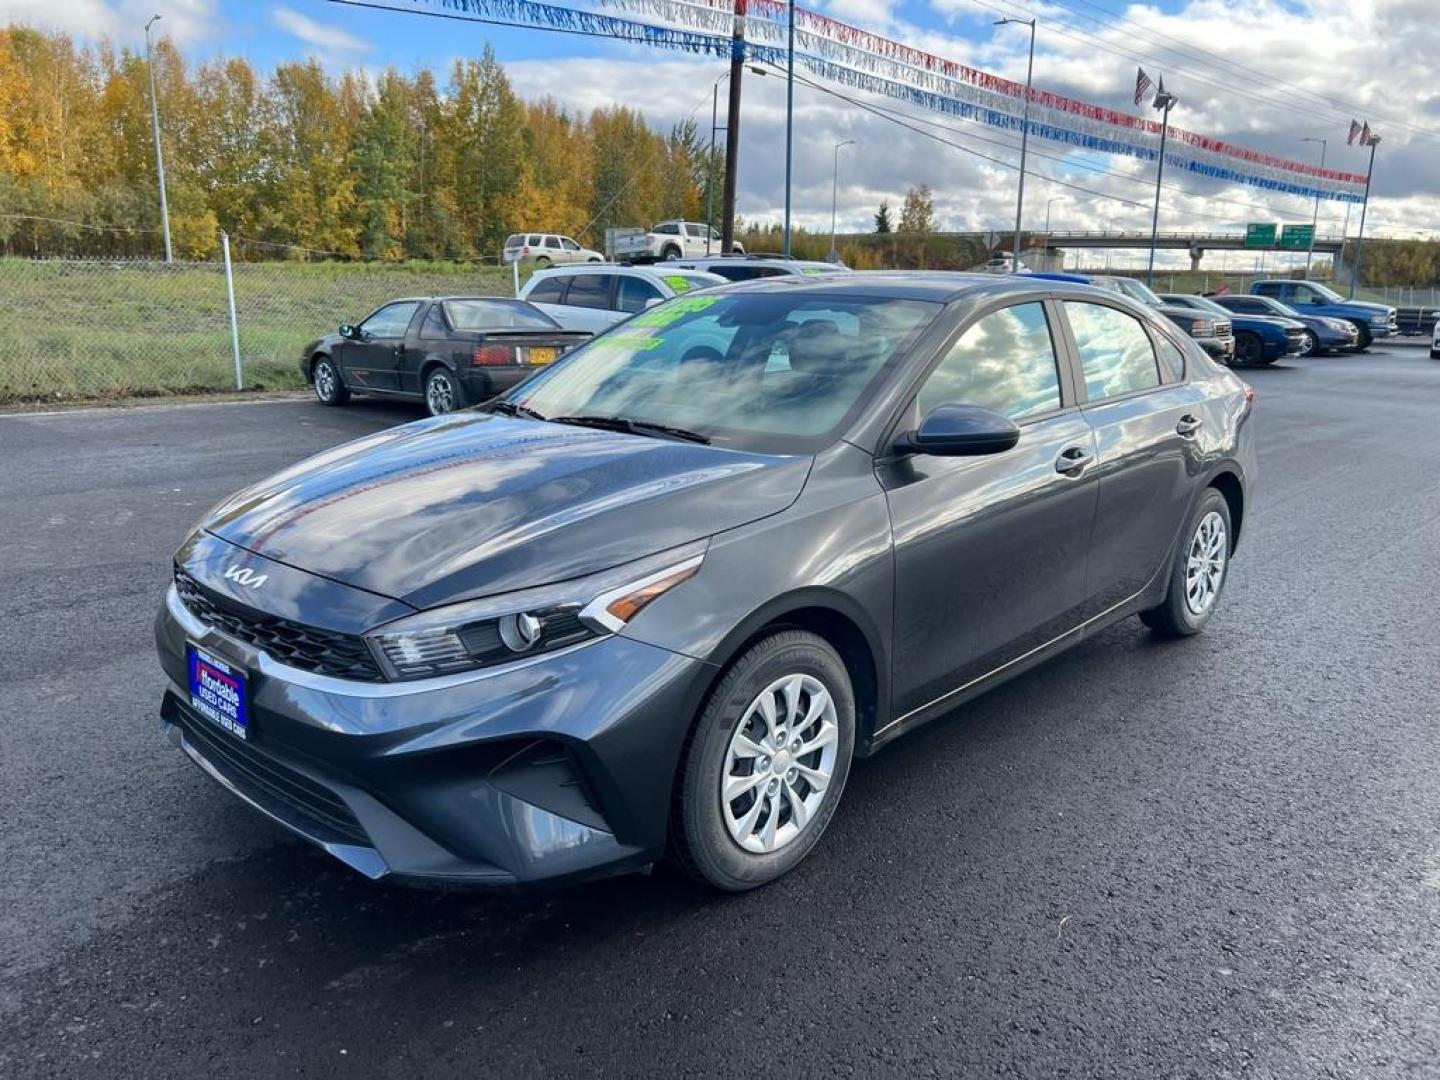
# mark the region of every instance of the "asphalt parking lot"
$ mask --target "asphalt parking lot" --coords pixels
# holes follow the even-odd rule
[[[420,893],[366,882],[239,805],[160,738],[155,714],[162,685],[149,634],[174,549],[189,524],[223,495],[306,454],[418,414],[369,402],[334,411],[296,400],[0,417],[0,983],[0,1076],[830,1076],[1382,1077],[1440,1075],[1440,367],[1423,349],[1392,347],[1361,356],[1302,359],[1252,373],[1263,472],[1220,614],[1200,639],[1161,645],[1131,619],[859,766],[822,847],[789,878],[743,897],[710,895],[665,871],[537,896]]]

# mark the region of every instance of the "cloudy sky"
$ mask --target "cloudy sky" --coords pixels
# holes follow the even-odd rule
[[[1328,165],[1363,173],[1367,153],[1344,142],[1352,115],[1382,133],[1367,235],[1440,235],[1440,30],[1440,0],[1167,0],[1145,5],[1108,0],[809,0],[822,11],[949,58],[1024,81],[1027,28],[992,24],[1003,16],[1038,17],[1035,86],[1130,111],[1137,62],[1182,97],[1171,119],[1179,126],[1287,156],[1314,159],[1320,149],[1302,138],[1329,138]],[[661,129],[686,116],[709,128],[712,83],[727,69],[723,63],[583,37],[461,23],[317,0],[0,0],[0,19],[64,30],[85,41],[105,35],[121,45],[143,42],[139,27],[153,11],[163,14],[162,26],[190,56],[243,55],[261,67],[312,53],[334,67],[441,66],[492,43],[522,96],[550,96],[581,110],[615,101],[639,108]],[[909,185],[927,183],[934,189],[938,224],[947,230],[1013,228],[1018,152],[1011,137],[969,122],[904,106],[914,131],[810,87],[796,85],[794,197],[798,222],[828,229],[835,142],[854,139],[840,154],[839,230],[867,230],[882,198],[896,205]],[[1032,141],[1025,228],[1056,228],[1148,228],[1153,185],[1153,166]],[[746,77],[739,211],[748,218],[780,220],[783,204],[784,79]],[[1312,203],[1251,188],[1224,187],[1178,172],[1162,199],[1161,229],[1232,229],[1248,221],[1309,221]],[[1321,206],[1321,233],[1340,232],[1346,212],[1339,203]],[[377,0],[437,11],[423,0]]]

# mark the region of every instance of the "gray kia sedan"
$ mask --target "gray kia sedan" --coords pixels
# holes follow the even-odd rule
[[[669,853],[688,872],[724,890],[753,888],[790,870],[814,848],[840,805],[852,762],[1128,615],[1166,636],[1194,635],[1214,616],[1246,514],[1255,467],[1251,390],[1164,318],[1116,293],[1052,280],[983,275],[858,273],[749,282],[664,302],[595,338],[490,405],[399,427],[328,451],[244,490],[214,509],[181,546],[155,630],[168,683],[160,713],[171,739],[233,794],[369,877],[465,887],[570,881],[647,867]]]

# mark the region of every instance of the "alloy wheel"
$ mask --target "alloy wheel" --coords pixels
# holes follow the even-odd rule
[[[1202,616],[1213,606],[1223,581],[1228,555],[1228,538],[1224,518],[1213,509],[1202,518],[1192,539],[1186,564],[1185,587],[1186,606],[1194,616]]]
[[[333,369],[327,361],[322,361],[314,368],[314,389],[317,397],[320,401],[328,403],[334,396],[336,388],[336,377]]]
[[[720,779],[720,794],[723,816],[732,838],[744,851],[765,855],[783,848],[807,830],[820,806],[835,771],[839,730],[835,704],[830,692],[820,680],[808,674],[789,674],[774,681],[748,706],[731,740]]]
[[[454,387],[447,371],[437,370],[427,379],[426,394],[427,406],[432,415],[441,415],[453,411],[455,398]]]
[[[1316,336],[1312,331],[1306,330],[1303,336],[1304,343],[1299,355],[1306,356],[1312,355],[1317,351],[1318,343]]]

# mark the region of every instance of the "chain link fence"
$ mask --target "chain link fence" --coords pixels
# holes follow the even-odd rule
[[[235,390],[236,377],[223,262],[170,263],[148,260],[3,259],[0,267],[0,404],[154,396]],[[512,270],[489,263],[380,263],[269,261],[233,263],[236,317],[243,384],[246,389],[285,389],[303,385],[297,362],[306,343],[346,322],[357,322],[385,301],[401,296],[461,294],[512,295]]]

